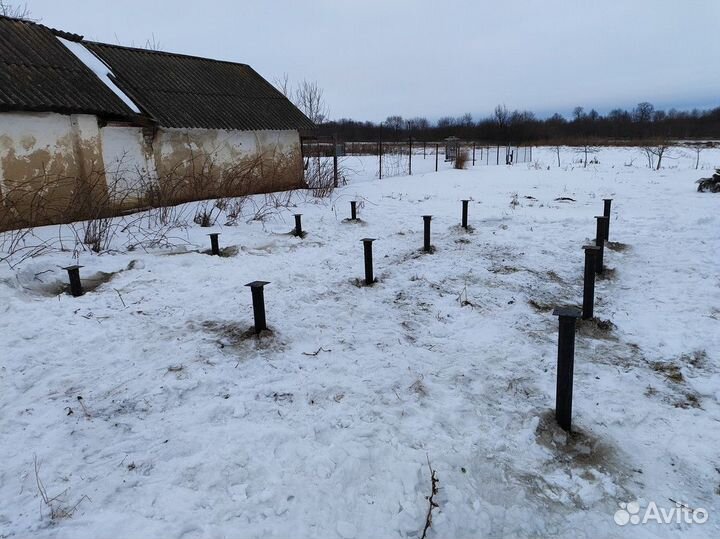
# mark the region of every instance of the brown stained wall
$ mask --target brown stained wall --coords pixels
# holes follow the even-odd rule
[[[96,118],[92,116],[67,116],[51,114],[0,113],[0,196],[0,230],[70,221],[80,218],[87,207],[103,197],[105,191],[104,170]]]
[[[294,189],[304,187],[299,135],[296,131],[242,131],[161,129],[156,134],[153,141],[154,160],[158,170],[158,181],[166,199],[178,202],[228,196],[236,196]]]

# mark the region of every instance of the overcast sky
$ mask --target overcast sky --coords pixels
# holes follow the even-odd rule
[[[720,105],[720,0],[495,0],[350,0],[27,0],[33,16],[46,25],[81,34],[90,39],[142,47],[153,35],[164,50],[247,63],[271,81],[286,72],[292,80],[316,80],[323,89],[332,117],[380,121],[389,115],[437,117],[471,112],[476,119],[489,114],[499,102],[511,109],[529,109],[542,116],[557,111],[567,115],[577,104],[604,112],[616,107],[630,108],[640,101],[650,101],[658,108],[708,108]]]

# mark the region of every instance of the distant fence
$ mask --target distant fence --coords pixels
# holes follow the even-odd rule
[[[477,143],[459,142],[450,147],[444,142],[425,142],[409,141],[404,143],[392,142],[364,143],[346,143],[344,149],[344,155],[378,155],[378,178],[408,175],[413,175],[413,161],[419,159],[434,159],[434,171],[438,171],[441,162],[453,162],[458,152],[467,154],[466,167],[498,165],[509,165],[532,162],[532,146],[502,145],[478,145]]]
[[[466,167],[514,164],[532,162],[532,146],[522,146],[510,144],[492,144],[461,141],[443,142],[434,142],[411,140],[404,141],[360,142],[339,142],[330,137],[303,140],[302,151],[306,161],[306,172],[313,168],[313,163],[317,162],[316,167],[321,167],[319,157],[365,156],[372,155],[378,157],[378,178],[408,175],[413,175],[413,160],[433,158],[435,162],[434,170],[439,171],[439,162],[451,162],[459,152],[467,155]],[[312,177],[312,173],[305,175]],[[423,172],[427,172],[426,166]]]

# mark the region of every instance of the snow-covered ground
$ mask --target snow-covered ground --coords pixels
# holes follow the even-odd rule
[[[659,172],[647,169],[640,149],[602,148],[588,169],[571,162],[580,156],[565,148],[560,169],[552,149],[535,148],[532,164],[434,171],[433,157],[413,159],[414,176],[375,180],[376,158],[346,158],[350,182],[325,200],[295,194],[296,207],[280,211],[261,221],[173,232],[177,248],[125,251],[122,233],[110,254],[78,253],[84,279],[99,278],[101,285],[79,298],[57,293],[66,278],[60,267],[76,262],[68,227],[50,227],[36,232],[50,239],[66,233],[70,251],[53,251],[0,270],[0,436],[0,537],[174,537],[420,537],[425,525],[433,467],[440,483],[428,537],[713,537],[720,531],[720,196],[697,193],[694,181],[720,163],[720,150],[703,151],[700,170],[694,170],[694,154],[676,153]],[[584,244],[591,243],[604,197],[614,198],[606,276],[597,282],[596,321],[580,324],[576,345],[573,437],[567,438],[553,423],[557,332],[552,306],[581,303]],[[615,524],[619,504],[635,501],[670,511],[677,501],[710,513],[706,524]],[[265,292],[270,335],[251,337],[252,311],[248,281],[270,280]],[[362,237],[374,237],[376,286],[363,288]],[[208,231],[221,231],[221,247],[237,246],[234,257],[206,256]],[[423,214],[432,214],[434,254],[421,254]],[[470,198],[470,233],[458,228],[463,198]],[[288,234],[295,212],[303,213],[304,240]],[[359,223],[346,222],[351,199],[360,200]]]

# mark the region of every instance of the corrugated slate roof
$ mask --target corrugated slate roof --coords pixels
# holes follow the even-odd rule
[[[105,62],[113,72],[116,84],[161,126],[183,128],[214,128],[237,130],[313,129],[315,125],[281,93],[248,65],[170,53],[90,42],[83,43]]]
[[[54,36],[58,35],[73,40],[80,40],[82,36],[56,31],[36,23],[0,16],[0,111],[13,111],[17,110],[91,114],[118,119],[130,119],[133,115],[132,111]]]

